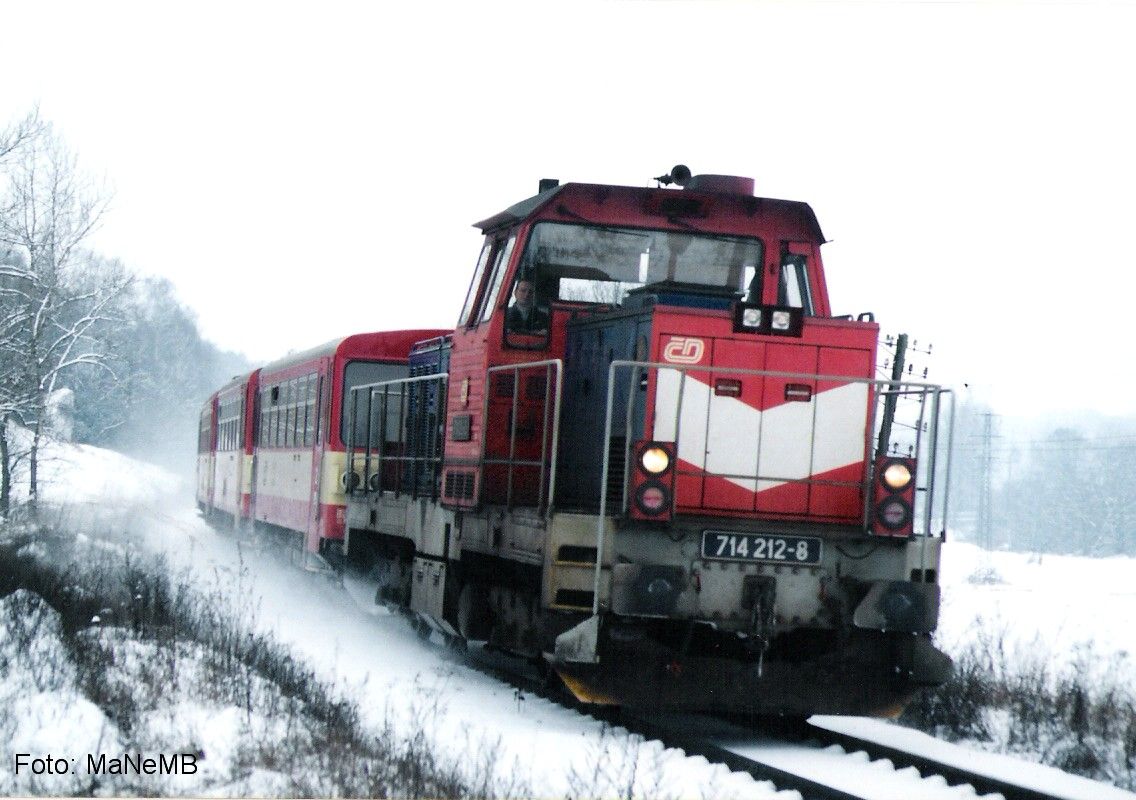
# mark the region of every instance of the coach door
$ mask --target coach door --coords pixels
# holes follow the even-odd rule
[[[304,413],[303,440],[305,450],[311,455],[311,463],[308,525],[306,546],[309,551],[318,553],[321,539],[321,488],[322,454],[327,428],[325,420],[328,412],[326,396],[330,394],[327,375],[329,360],[321,360],[318,370],[307,375],[303,380]]]

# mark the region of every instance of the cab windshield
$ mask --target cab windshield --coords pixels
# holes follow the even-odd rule
[[[539,300],[620,304],[629,291],[647,284],[667,282],[699,286],[759,298],[763,248],[760,240],[689,232],[666,231],[542,222],[533,228],[520,263],[520,277],[534,282]]]

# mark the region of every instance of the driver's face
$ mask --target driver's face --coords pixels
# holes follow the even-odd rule
[[[525,307],[531,305],[533,298],[533,286],[531,282],[527,281],[519,281],[514,290],[514,295],[518,305]]]

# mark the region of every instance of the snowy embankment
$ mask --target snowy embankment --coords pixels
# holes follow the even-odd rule
[[[202,523],[191,506],[189,491],[167,473],[94,448],[54,445],[51,481],[42,491],[44,502],[58,504],[58,523],[69,531],[125,531],[138,547],[163,555],[174,569],[184,570],[206,591],[225,595],[258,632],[271,635],[359,707],[361,725],[377,732],[392,728],[420,733],[470,780],[496,792],[542,796],[795,797],[748,777],[639,739],[534,696],[519,693],[451,659],[441,647],[419,641],[406,622],[377,608],[366,614],[338,586],[316,576],[306,576],[262,554],[248,552]],[[984,554],[969,545],[951,541],[945,551],[942,640],[949,652],[975,637],[976,621],[1002,627],[1007,648],[1035,654],[1043,647],[1053,659],[1065,659],[1079,642],[1090,642],[1096,653],[1123,653],[1134,647],[1134,626],[1120,621],[1136,617],[1136,596],[1120,578],[1136,564],[1131,559],[1094,560],[1046,556],[1040,560],[1009,553]],[[236,706],[181,702],[165,704],[157,722],[143,721],[142,733],[117,731],[64,680],[53,691],[68,693],[43,707],[75,709],[62,722],[37,724],[31,714],[19,733],[28,750],[78,757],[119,747],[199,747],[214,771],[189,782],[177,776],[152,789],[157,794],[288,793],[286,773],[259,776],[240,771],[240,737],[251,730],[254,737],[268,736],[271,719],[252,720]],[[66,792],[68,784],[8,784],[0,790]],[[10,677],[5,698],[45,691]],[[969,579],[982,567],[992,567],[1003,583],[974,583]],[[194,734],[147,740],[147,730]],[[146,663],[159,655],[138,651],[132,658]]]
[[[261,635],[269,635],[357,706],[363,728],[404,743],[408,737],[421,739],[464,787],[473,787],[474,795],[783,798],[797,797],[748,776],[642,739],[534,696],[518,692],[453,660],[442,647],[420,640],[403,619],[376,608],[367,614],[337,585],[320,576],[306,575],[262,553],[250,552],[200,521],[185,488],[168,473],[95,448],[56,444],[50,448],[52,470],[40,493],[53,526],[99,542],[110,531],[120,544],[100,545],[162,555],[172,572],[189,574],[204,593],[221,596]],[[292,776],[284,763],[277,772],[251,771],[242,763],[250,742],[273,737],[272,718],[250,719],[246,707],[176,696],[141,698],[156,708],[152,719],[144,713],[130,732],[119,731],[95,705],[27,724],[13,742],[0,765],[0,791],[57,794],[86,789],[86,754],[133,752],[201,752],[198,774],[125,785],[127,789],[155,794],[259,795],[296,794],[298,786],[320,786],[314,776]],[[79,776],[14,776],[9,768],[17,751],[74,758]],[[64,678],[40,704],[49,709],[79,708],[77,682]],[[38,692],[19,675],[35,669],[4,666],[9,696]],[[160,663],[167,654],[136,644],[122,664]],[[66,660],[49,624],[40,635]]]

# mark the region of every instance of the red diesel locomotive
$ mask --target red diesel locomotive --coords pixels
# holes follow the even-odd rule
[[[939,607],[938,571],[949,466],[949,392],[932,384],[875,380],[878,327],[869,315],[833,316],[820,255],[822,231],[807,204],[755,197],[751,178],[699,174],[677,167],[653,188],[542,182],[539,193],[478,224],[486,236],[453,335],[419,332],[370,335],[402,370],[343,377],[344,358],[323,350],[265,368],[217,393],[202,414],[202,506],[300,534],[306,549],[365,572],[376,585],[377,600],[400,606],[453,638],[479,641],[549,665],[582,700],[644,707],[777,714],[891,714],[919,688],[944,681],[950,661],[931,644]],[[258,409],[245,430],[249,507],[230,512],[231,467],[219,433],[233,416],[233,396]],[[287,474],[289,456],[312,482],[269,483],[262,473]],[[339,376],[326,407],[319,386],[331,374]],[[898,405],[914,415],[910,425],[893,424]]]

